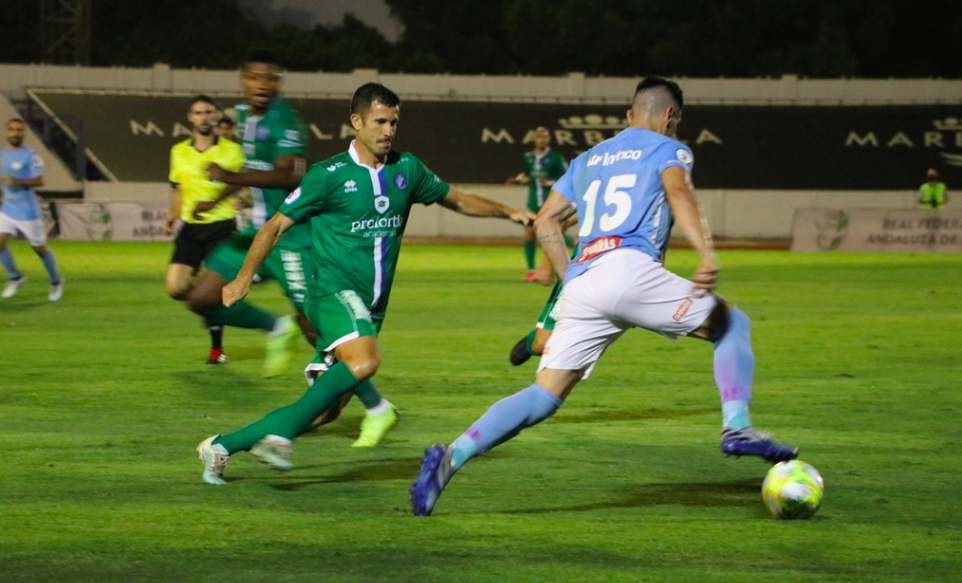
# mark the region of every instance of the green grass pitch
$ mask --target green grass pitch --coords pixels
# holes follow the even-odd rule
[[[68,284],[62,302],[49,304],[43,268],[22,241],[11,246],[32,281],[0,306],[0,581],[454,582],[910,582],[957,581],[962,568],[962,513],[959,457],[962,441],[962,259],[947,255],[800,254],[772,251],[723,251],[720,293],[752,316],[756,365],[753,422],[801,448],[802,458],[820,470],[826,481],[826,501],[812,521],[778,521],[768,516],[759,492],[767,465],[755,459],[725,459],[716,448],[720,417],[708,343],[685,339],[674,343],[640,330],[628,334],[612,349],[554,418],[470,464],[455,478],[429,519],[410,516],[408,493],[425,446],[454,439],[493,402],[530,384],[536,365],[510,366],[507,351],[534,323],[549,290],[523,282],[521,249],[409,245],[404,251],[382,339],[383,365],[376,384],[402,411],[402,423],[379,448],[350,449],[363,411],[356,401],[327,429],[297,440],[292,473],[276,475],[244,453],[234,456],[223,488],[202,484],[194,446],[211,434],[235,429],[300,396],[305,386],[298,366],[280,380],[259,378],[262,339],[258,333],[229,329],[224,337],[230,365],[205,366],[207,336],[195,317],[163,293],[163,277],[170,248],[165,244],[52,242]],[[288,309],[271,283],[256,287],[251,299],[280,313]],[[672,251],[668,267],[686,276],[696,261],[689,251]],[[302,343],[297,359],[305,364],[313,352]]]

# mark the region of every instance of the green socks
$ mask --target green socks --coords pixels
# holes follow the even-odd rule
[[[525,239],[524,242],[524,252],[525,258],[529,271],[535,269],[535,260],[536,242],[533,240],[529,240]]]
[[[381,403],[382,397],[371,382],[368,380],[360,383],[354,387],[354,392],[367,410],[372,409]]]
[[[221,444],[230,454],[244,450],[248,450],[267,435],[276,435],[291,439],[311,429],[311,422],[320,414],[332,406],[344,394],[357,386],[359,382],[344,363],[337,363],[317,379],[297,402],[270,412],[260,420],[232,433],[220,436],[214,440],[212,444]]]
[[[229,308],[223,306],[203,314],[204,319],[211,324],[225,325],[243,328],[272,331],[275,325],[276,317],[244,301],[242,301]]]

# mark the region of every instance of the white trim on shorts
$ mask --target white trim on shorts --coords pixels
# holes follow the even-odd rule
[[[692,294],[694,283],[669,271],[645,253],[631,248],[621,248],[606,253],[594,261],[586,272],[565,284],[561,313],[537,369],[584,370],[585,379],[602,355],[624,332],[633,327],[641,327],[672,339],[689,334],[705,322],[719,301],[712,293],[698,298]]]
[[[339,338],[330,344],[324,351],[324,362],[320,363],[311,362],[305,367],[304,372],[305,377],[309,386],[313,384],[314,380],[313,372],[326,372],[329,368],[335,364],[336,360],[334,354],[334,350],[339,346],[349,341],[360,337],[360,333],[356,331]]]
[[[0,212],[0,232],[11,236],[16,237],[18,233],[22,234],[32,247],[37,247],[45,245],[47,241],[42,219],[23,220],[15,219],[4,213]]]

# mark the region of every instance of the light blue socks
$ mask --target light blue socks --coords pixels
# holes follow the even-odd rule
[[[723,428],[736,430],[750,427],[749,408],[754,370],[754,358],[751,347],[751,321],[745,313],[736,308],[731,308],[727,329],[721,337],[714,341],[714,373],[722,404]]]
[[[456,471],[471,458],[484,453],[519,434],[524,429],[530,427],[552,416],[564,402],[539,385],[532,385],[527,388],[494,404],[461,436],[452,445],[452,468]]]
[[[42,262],[48,273],[51,284],[55,284],[60,283],[61,279],[57,267],[54,254],[53,252],[48,250],[47,254],[41,257]]]
[[[5,248],[0,254],[0,263],[8,274],[9,279],[19,279],[23,274],[17,269],[15,261],[9,248]]]

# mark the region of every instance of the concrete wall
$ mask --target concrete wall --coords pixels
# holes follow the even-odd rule
[[[916,192],[900,191],[784,191],[777,192],[742,190],[699,190],[698,196],[704,213],[715,236],[722,238],[790,238],[795,209],[814,207],[843,208],[875,208],[914,209]],[[437,205],[427,207],[415,204],[406,231],[409,236],[424,237],[481,238],[516,238],[520,236],[520,228],[506,221],[465,217]],[[168,183],[120,183],[86,182],[84,200],[88,202],[162,202],[168,200],[170,189]],[[458,185],[464,190],[519,208],[526,204],[526,188],[495,185]]]

